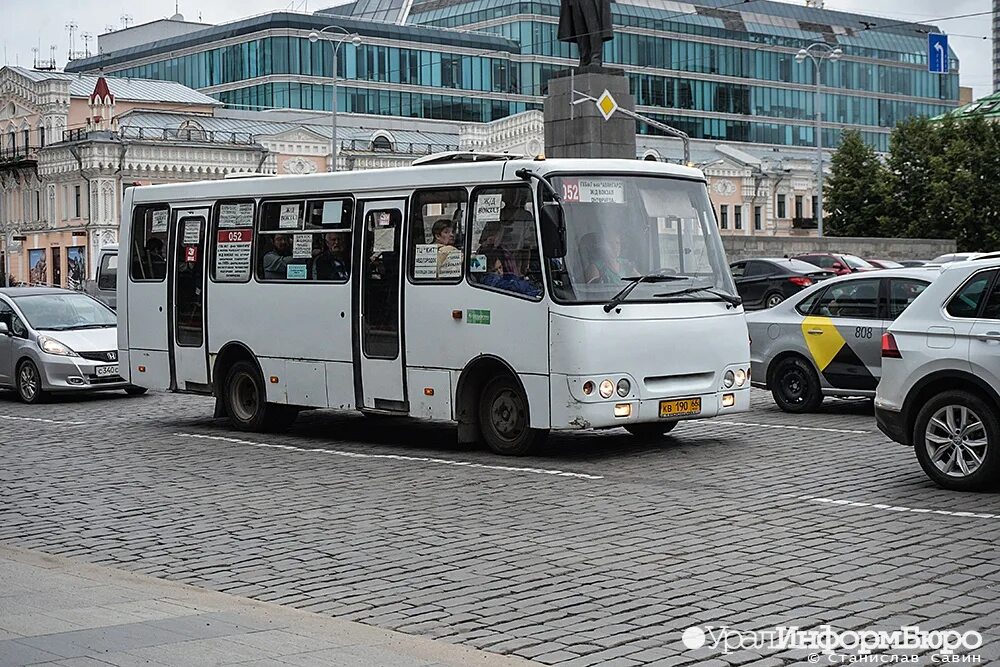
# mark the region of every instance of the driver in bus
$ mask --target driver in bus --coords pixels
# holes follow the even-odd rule
[[[614,231],[608,231],[605,236],[604,242],[599,246],[597,255],[587,268],[585,274],[585,278],[588,283],[618,283],[622,278],[640,275],[634,263],[627,258],[622,256],[622,245],[620,236]]]
[[[292,263],[292,254],[290,237],[286,234],[277,234],[272,237],[272,248],[263,256],[263,264],[264,278],[268,280],[285,280],[287,276],[287,266]]]

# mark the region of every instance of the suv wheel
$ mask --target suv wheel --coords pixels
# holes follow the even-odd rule
[[[805,413],[817,410],[823,401],[822,391],[818,376],[810,364],[802,358],[796,357],[787,357],[778,363],[770,375],[771,379],[769,383],[772,389],[772,395],[779,408],[786,412],[793,413]]]
[[[914,444],[918,460],[925,473],[939,486],[952,490],[965,491],[994,489],[1000,486],[1000,424],[996,409],[974,394],[964,391],[949,391],[937,395],[927,402],[917,415],[914,427]]]

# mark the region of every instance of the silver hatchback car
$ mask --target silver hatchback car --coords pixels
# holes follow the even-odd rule
[[[142,394],[145,389],[128,385],[119,374],[117,346],[117,322],[115,313],[96,299],[78,292],[56,288],[16,288],[0,289],[0,386],[13,387],[23,402],[36,403],[45,399],[50,392],[67,392],[123,389],[130,394]]]

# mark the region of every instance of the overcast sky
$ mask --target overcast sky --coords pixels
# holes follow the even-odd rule
[[[5,63],[31,66],[33,58],[32,48],[41,45],[41,56],[48,58],[50,44],[57,45],[57,61],[60,67],[65,64],[69,45],[66,23],[74,20],[78,25],[75,49],[83,50],[82,33],[101,34],[109,26],[121,27],[123,14],[131,14],[135,24],[169,16],[174,13],[174,1],[151,0],[141,3],[128,3],[105,0],[3,0],[3,24],[0,28],[0,37]],[[974,87],[976,97],[988,94],[992,88],[991,16],[987,15],[963,19],[945,20],[941,18],[991,10],[991,0],[826,0],[826,8],[890,17],[896,21],[920,21],[936,23],[944,31],[952,35],[951,44],[961,61],[961,85]],[[340,4],[341,0],[300,0],[285,4],[268,0],[215,0],[199,5],[187,0],[181,0],[179,8],[188,20],[221,23],[274,10],[294,8],[300,11],[313,11],[335,4]],[[91,50],[96,52],[96,37],[91,43]],[[806,0],[782,0],[799,4]]]

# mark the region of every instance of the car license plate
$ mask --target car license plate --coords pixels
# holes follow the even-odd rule
[[[119,374],[119,365],[109,365],[105,366],[97,366],[95,373],[97,377],[101,377],[116,376]]]
[[[660,418],[669,417],[683,416],[697,414],[701,413],[701,398],[696,397],[692,398],[660,401],[659,406],[659,414]]]

